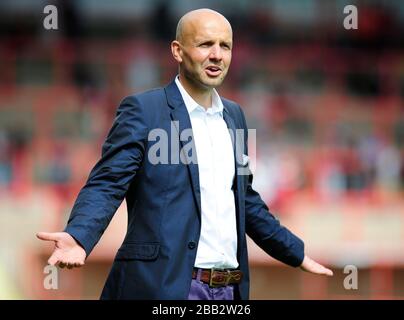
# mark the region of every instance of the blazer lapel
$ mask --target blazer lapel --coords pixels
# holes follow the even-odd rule
[[[177,86],[173,80],[165,89],[168,104],[171,109],[170,116],[176,127],[179,137],[183,130],[188,129],[192,129],[189,115],[184,102]],[[196,154],[196,150],[193,137],[190,142],[185,142],[180,140],[181,147],[181,151],[186,162],[189,173],[193,191],[194,197],[197,204],[199,219],[201,216],[201,199],[199,179],[199,169],[197,163],[192,162],[192,158],[196,159]],[[195,153],[191,158],[187,152],[183,152],[184,148],[188,143],[192,144],[190,149]]]

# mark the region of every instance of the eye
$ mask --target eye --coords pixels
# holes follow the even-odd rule
[[[231,50],[231,44],[226,42],[222,43],[221,42],[221,47],[227,50]]]

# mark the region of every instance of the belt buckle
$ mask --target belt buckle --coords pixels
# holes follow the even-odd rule
[[[211,287],[215,287],[226,286],[228,285],[231,278],[230,270],[220,270],[227,273],[224,277],[226,277],[225,278],[224,282],[218,283],[214,283],[213,280],[213,272],[218,269],[212,268],[210,270],[209,286]]]
[[[229,283],[232,277],[231,274],[230,270],[226,270],[227,274],[227,276],[225,281],[225,285],[226,287]]]

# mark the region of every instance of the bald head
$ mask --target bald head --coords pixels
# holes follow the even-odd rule
[[[203,8],[191,11],[182,16],[177,25],[176,34],[176,40],[182,43],[186,41],[196,33],[198,29],[209,23],[222,25],[223,28],[227,28],[231,34],[232,30],[230,23],[224,16],[218,12],[210,9]]]

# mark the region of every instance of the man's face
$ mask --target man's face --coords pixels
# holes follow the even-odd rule
[[[231,61],[232,43],[232,31],[230,26],[227,21],[218,17],[211,17],[207,19],[196,19],[188,24],[179,43],[179,54],[181,58],[180,65],[180,78],[186,81],[195,88],[204,90],[214,88],[220,86],[224,80],[228,70]]]

